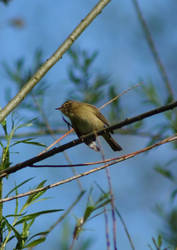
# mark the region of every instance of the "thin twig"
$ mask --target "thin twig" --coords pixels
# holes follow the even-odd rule
[[[139,83],[127,89],[118,95],[111,99],[111,100],[104,104],[100,107],[99,108],[100,110],[104,108],[106,106],[120,98],[120,97],[128,92],[133,89],[137,87],[138,87],[144,83],[142,82]]]
[[[62,136],[56,140],[41,152],[38,154],[40,155],[46,152],[55,145],[60,142],[60,141],[74,131],[72,130],[74,129],[72,129],[68,131]]]
[[[114,250],[117,250],[117,235],[116,237],[117,231],[116,222],[115,209],[114,196],[112,188],[111,177],[110,173],[109,168],[104,169],[106,170],[106,174],[108,183],[109,191],[111,199],[111,211],[112,215],[113,231],[113,238]],[[104,151],[101,144],[99,140],[99,139],[98,137],[98,141],[100,145],[101,153],[103,161],[105,162],[105,156]]]
[[[52,184],[50,184],[41,188],[38,188],[27,192],[10,197],[6,198],[0,200],[0,203],[5,202],[19,198],[21,198],[32,194],[53,188],[57,186],[64,185],[62,184],[68,183],[77,179],[83,177],[101,170],[106,168],[107,167],[117,164],[119,162],[121,162],[134,157],[137,156],[137,155],[150,150],[166,143],[172,142],[177,140],[177,134],[160,141],[150,146],[144,148],[135,152],[130,153],[126,155],[124,155],[120,157],[115,161],[96,168],[90,170],[71,177],[60,181],[56,183]]]
[[[156,248],[156,250],[160,250],[160,248],[157,244],[154,237],[152,237],[152,240]]]
[[[117,250],[117,228],[116,223],[115,208],[114,196],[112,188],[111,177],[110,173],[109,168],[106,168],[106,173],[109,187],[109,191],[111,198],[111,211],[112,215],[113,231],[113,236],[114,250]]]
[[[109,230],[108,217],[106,207],[104,207],[104,211],[105,225],[106,239],[107,250],[110,250],[111,249],[110,246],[109,234]]]
[[[129,233],[125,222],[122,216],[116,206],[115,209],[115,210],[122,224],[124,229],[129,241],[130,245],[132,249],[132,250],[136,250],[135,249],[133,242]]]
[[[23,162],[16,164],[16,165],[1,171],[0,172],[0,178],[4,178],[6,176],[11,173],[13,173],[28,166],[30,166],[38,162],[54,155],[57,153],[62,152],[65,150],[77,145],[81,144],[87,138],[92,138],[95,133],[91,133],[86,136],[84,136],[80,138],[55,148],[45,153],[35,157],[29,159]],[[161,113],[174,108],[177,107],[177,101],[168,105],[162,106],[160,107],[139,115],[128,119],[128,118],[121,122],[96,132],[98,133],[96,134],[100,135],[106,132],[109,132],[113,130],[118,129],[124,126],[144,119],[151,116]]]
[[[117,250],[117,241],[116,232],[117,234],[116,225],[115,208],[114,200],[114,196],[112,188],[111,177],[110,173],[109,168],[104,169],[106,170],[106,175],[108,183],[109,191],[111,199],[111,211],[112,215],[113,231],[113,238],[114,250]],[[99,137],[97,140],[99,144],[100,150],[102,157],[102,158],[105,163],[105,156],[103,148],[99,139]]]

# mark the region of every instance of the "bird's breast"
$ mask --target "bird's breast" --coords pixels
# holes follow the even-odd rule
[[[71,122],[73,126],[73,127],[78,134],[79,131],[80,135],[82,135],[87,134],[94,131],[99,130],[103,128],[104,128],[104,124],[96,115],[91,113],[85,112],[80,117],[80,113],[79,116],[75,114],[75,116],[74,117],[70,117]]]

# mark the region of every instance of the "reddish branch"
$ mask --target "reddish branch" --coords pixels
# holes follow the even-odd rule
[[[176,135],[169,137],[150,146],[144,148],[135,152],[130,153],[126,155],[120,156],[122,157],[117,157],[117,159],[109,163],[105,164],[101,166],[90,170],[79,174],[66,179],[65,179],[53,184],[50,184],[46,186],[32,190],[31,190],[27,192],[10,197],[5,198],[0,200],[0,203],[6,202],[12,200],[34,194],[35,193],[41,192],[48,189],[53,188],[57,186],[64,185],[62,184],[68,183],[77,179],[83,177],[101,170],[113,165],[114,165],[119,162],[124,161],[131,158],[136,156],[141,153],[148,151],[156,147],[164,144],[169,142],[176,141],[177,139],[177,133]]]

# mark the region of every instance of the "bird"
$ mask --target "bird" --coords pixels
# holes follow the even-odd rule
[[[83,102],[73,100],[69,100],[65,102],[59,107],[55,110],[60,110],[62,113],[70,119],[72,127],[78,136],[79,138],[84,135],[86,135],[90,133],[95,132],[95,134],[92,138],[88,138],[83,141],[90,147],[90,148],[95,150],[96,151],[100,151],[100,149],[96,144],[96,131],[103,129],[109,126],[110,126],[109,123],[102,113],[99,110],[96,106]],[[103,137],[112,149],[114,151],[121,151],[122,147],[113,139],[110,133],[106,131],[106,132],[102,134]]]

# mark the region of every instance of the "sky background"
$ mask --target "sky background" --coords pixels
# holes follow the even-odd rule
[[[94,70],[98,72],[108,74],[115,85],[120,92],[131,86],[136,84],[141,80],[146,84],[153,82],[162,100],[166,98],[165,88],[137,17],[132,1],[121,1],[112,1],[75,42],[74,47],[84,49],[91,53],[98,50],[98,55],[94,63]],[[35,52],[39,47],[43,52],[43,61],[49,58],[52,54],[86,15],[96,3],[96,1],[69,0],[71,1],[13,0],[6,6],[0,3],[0,64],[6,63],[13,69],[18,58],[24,58],[26,68],[31,68]],[[166,179],[154,171],[153,167],[156,163],[168,161],[174,154],[169,143],[148,153],[114,166],[110,168],[116,205],[120,211],[126,223],[137,250],[142,249],[148,249],[148,244],[152,242],[152,237],[157,235],[159,229],[163,229],[164,225],[155,211],[155,205],[160,204],[165,205],[169,198],[169,194],[173,187],[171,182],[166,181]],[[171,82],[175,96],[177,92],[176,80],[177,74],[176,67],[177,35],[176,31],[177,23],[176,13],[177,9],[177,1],[142,0],[140,6],[150,29],[154,40]],[[68,79],[67,71],[71,62],[69,57],[66,53],[61,60],[48,72],[44,78],[48,84],[47,94],[44,99],[44,107],[51,126],[55,124],[62,124],[62,116],[54,109],[65,101],[72,86]],[[46,178],[48,185],[73,175],[70,169],[32,169],[28,168],[11,175],[5,182],[4,195],[9,191],[14,184],[31,177],[35,177],[30,183],[28,189]],[[66,209],[73,202],[79,191],[76,181],[50,190],[45,195],[51,199],[40,203],[31,208],[33,212],[38,210],[59,208]],[[93,239],[90,249],[106,249],[104,220],[102,215],[91,221],[85,226],[86,231],[80,236],[81,240],[88,236]],[[151,109],[153,105],[144,104],[138,91],[132,91],[120,98],[124,117],[131,117]],[[69,150],[68,153],[72,163],[99,160],[100,156],[82,144]],[[142,137],[115,135],[116,139],[124,149],[123,153],[128,153],[143,148],[149,140]],[[28,145],[17,145],[11,157],[12,165],[32,157],[39,153],[41,149],[37,147]],[[87,192],[93,185],[95,198],[99,196],[99,191],[95,186],[95,181],[107,189],[107,181],[105,177],[105,170],[80,179]],[[7,76],[2,65],[0,71],[1,90],[0,95],[0,107],[6,106],[5,91],[10,88],[12,97],[16,94],[16,87]],[[45,243],[40,245],[34,249],[57,249],[61,234],[60,224],[49,236]],[[33,227],[34,233],[49,227],[56,219],[60,215],[53,214],[41,217]],[[71,213],[67,223],[75,224],[75,216],[81,217],[85,208],[88,192]],[[120,221],[118,219],[118,250],[131,249]],[[45,160],[45,164],[66,164],[65,157],[61,154]],[[24,20],[24,27],[20,29],[15,28],[8,22],[17,17]],[[4,205],[4,213],[12,213],[15,204],[13,200]],[[50,146],[53,140],[50,136],[40,137],[37,140]],[[117,156],[103,143],[107,158]],[[156,116],[147,122],[146,130],[151,132],[151,127],[156,121]],[[76,137],[72,135],[63,141],[63,143],[71,140]],[[89,167],[76,169],[79,173],[90,168]],[[21,187],[20,192],[26,192],[28,187]],[[29,115],[30,119],[35,118],[30,114],[24,114]],[[110,231],[111,229],[111,216],[110,218]],[[162,119],[161,114],[157,118]],[[18,114],[23,118],[23,114]]]

